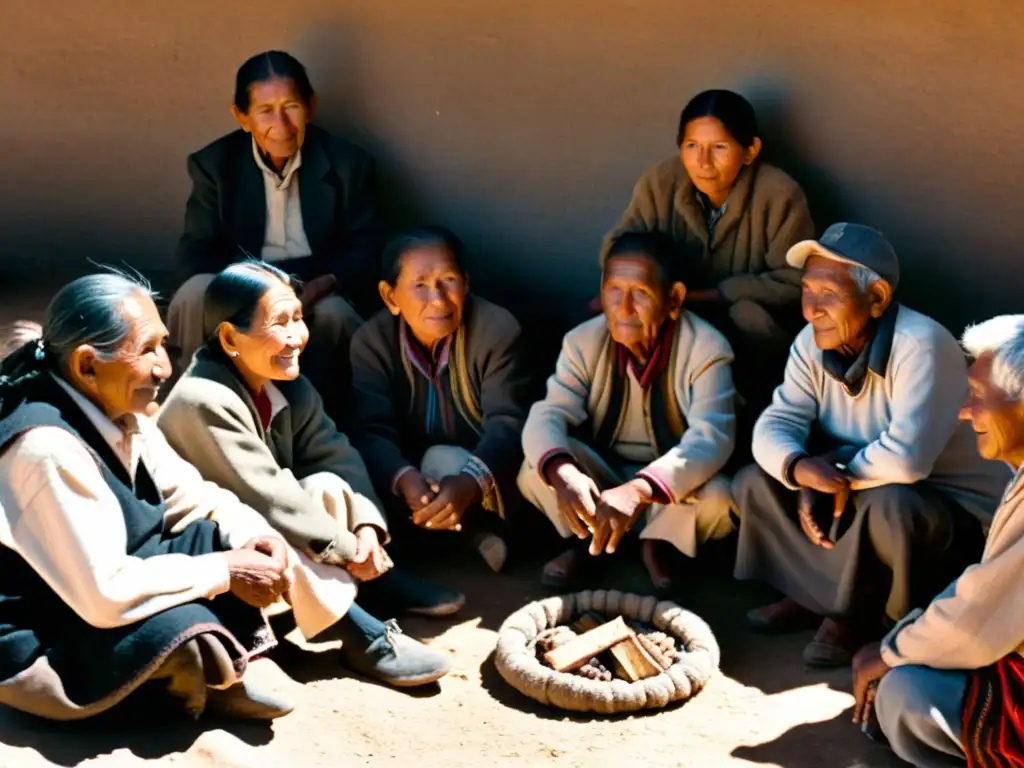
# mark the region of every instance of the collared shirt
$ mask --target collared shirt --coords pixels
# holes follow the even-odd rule
[[[706,195],[698,190],[695,190],[695,195],[704,217],[707,228],[709,242],[713,239],[714,231],[717,223],[726,212],[728,204],[728,200],[722,204],[719,208],[714,208]]]
[[[289,159],[280,174],[265,163],[254,140],[252,144],[254,159],[263,176],[266,201],[266,224],[264,244],[261,253],[262,260],[276,262],[312,255],[312,251],[304,229],[297,172],[302,164],[301,149]]]
[[[889,307],[870,332],[870,339],[852,361],[834,350],[826,350],[822,352],[822,367],[827,374],[841,383],[848,394],[855,397],[861,392],[867,379],[869,370],[884,378],[889,364],[893,342],[898,305],[894,303]]]
[[[223,553],[199,555],[169,554],[142,559],[127,555],[127,536],[120,504],[104,478],[94,454],[77,436],[62,428],[45,426],[28,430],[11,443],[0,457],[0,544],[19,553],[47,583],[82,619],[97,627],[115,627],[130,624],[177,605],[227,592],[231,580]],[[121,458],[132,476],[141,460],[166,502],[165,529],[175,531],[198,519],[216,520],[225,546],[236,549],[255,536],[278,536],[262,517],[229,492],[203,480],[198,471],[175,453],[154,423],[144,417],[137,417],[138,434],[130,441],[131,451],[124,452],[125,432],[85,397],[61,381],[75,403]]]

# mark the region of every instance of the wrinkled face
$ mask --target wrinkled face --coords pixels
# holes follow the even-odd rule
[[[309,332],[303,318],[302,304],[291,287],[275,280],[273,285],[261,298],[255,315],[247,332],[225,329],[221,334],[222,347],[239,369],[250,386],[258,391],[266,381],[295,380],[300,374],[299,357],[308,340]]]
[[[1004,461],[1018,467],[1024,458],[1024,399],[1010,397],[1007,393],[990,381],[990,377],[994,356],[993,352],[986,352],[973,363],[968,372],[970,391],[968,398],[960,412],[960,419],[970,421],[975,432],[980,455],[986,459]]]
[[[691,180],[697,189],[713,200],[720,199],[724,200],[743,167],[750,164],[757,155],[756,149],[745,148],[730,134],[721,121],[714,117],[701,117],[690,121],[686,126],[683,141],[680,148],[681,160]]]
[[[70,363],[70,375],[77,388],[81,390],[113,420],[130,413],[140,415],[153,415],[158,408],[157,399],[161,384],[167,380],[172,370],[166,346],[168,332],[152,299],[140,291],[125,301],[121,311],[131,327],[128,336],[109,362],[100,360],[93,349],[87,345],[78,348],[72,355]]]
[[[650,257],[640,253],[622,253],[608,259],[605,264],[601,293],[601,301],[610,334],[615,341],[634,351],[649,349],[656,339],[663,323],[673,312],[677,312],[682,304],[682,283],[670,287],[664,285],[658,265]]]
[[[393,286],[382,280],[379,286],[382,298],[392,313],[402,317],[417,340],[428,349],[457,330],[462,323],[463,311],[468,291],[468,281],[457,265],[450,251],[444,245],[408,250],[401,258],[401,268]]]
[[[274,78],[252,84],[250,91],[250,102],[248,111],[244,114],[233,108],[235,116],[242,128],[251,134],[262,152],[274,160],[286,160],[296,154],[303,144],[306,126],[309,119],[310,105],[305,104],[293,80],[285,78]]]
[[[846,351],[851,348],[857,350],[861,349],[870,322],[874,316],[880,316],[881,312],[873,311],[873,298],[870,292],[863,292],[851,275],[848,265],[823,256],[815,255],[808,258],[802,280],[802,309],[805,320],[813,326],[816,345],[823,350]]]

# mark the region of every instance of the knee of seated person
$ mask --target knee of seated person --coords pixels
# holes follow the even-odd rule
[[[924,701],[920,676],[929,670],[916,666],[900,666],[889,671],[879,683],[874,702],[875,713],[883,730],[895,723],[903,713],[917,711],[929,705]]]
[[[909,509],[918,505],[920,501],[920,497],[912,487],[904,484],[892,484],[864,490],[856,493],[855,505],[859,508],[867,508],[869,522],[873,519],[889,521],[904,521],[910,518],[904,513]]]
[[[201,273],[188,278],[177,290],[172,297],[169,307],[169,311],[189,306],[197,306],[201,308],[204,301],[207,288],[216,276],[209,273]]]
[[[352,336],[362,323],[362,319],[352,305],[345,299],[339,295],[333,294],[323,298],[314,305],[312,316],[312,326],[335,336],[347,335]]]
[[[737,514],[742,517],[757,506],[750,503],[752,499],[760,488],[769,483],[771,479],[758,464],[753,463],[744,467],[736,474],[731,483],[730,492]]]
[[[470,457],[470,452],[462,447],[446,445],[435,445],[426,450],[421,461],[420,471],[424,475],[436,479],[459,473]]]
[[[726,477],[719,475],[712,478],[696,492],[698,503],[702,506],[714,510],[720,510],[724,513],[734,508],[735,504],[732,488],[732,482]]]
[[[748,299],[740,299],[729,306],[728,313],[730,320],[737,329],[749,335],[760,336],[773,336],[778,330],[778,325],[768,310],[758,303]]]

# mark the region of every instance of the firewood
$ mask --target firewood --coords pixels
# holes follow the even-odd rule
[[[664,667],[651,655],[643,645],[638,642],[638,636],[634,635],[610,647],[609,651],[614,663],[614,671],[617,677],[632,682],[654,676],[661,673]],[[584,613],[572,626],[577,632],[585,632],[601,625],[600,617],[592,612]]]
[[[633,630],[627,627],[621,616],[614,620],[601,625],[582,634],[567,643],[556,648],[545,654],[545,659],[550,666],[557,671],[569,671],[584,664],[601,653],[625,639],[634,635]]]

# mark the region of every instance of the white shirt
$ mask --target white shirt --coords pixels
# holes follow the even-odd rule
[[[254,140],[252,144],[254,159],[264,178],[266,205],[266,225],[264,243],[261,253],[262,260],[274,262],[309,256],[312,252],[304,229],[297,172],[302,165],[301,150],[289,159],[280,175],[265,164]]]
[[[131,624],[178,605],[228,592],[230,580],[224,553],[200,555],[166,554],[143,559],[127,555],[127,536],[122,511],[93,454],[79,438],[63,428],[45,426],[28,430],[11,443],[0,457],[0,544],[20,554],[47,583],[84,620],[96,627],[107,628]],[[279,536],[260,515],[240,502],[234,494],[203,480],[198,471],[175,453],[152,420],[139,416],[139,434],[132,441],[132,452],[122,460],[132,475],[141,460],[166,502],[165,529],[175,533],[194,520],[209,519],[217,522],[224,546],[235,549],[256,536]],[[58,380],[107,442],[121,455],[125,433],[93,404],[62,381]]]

